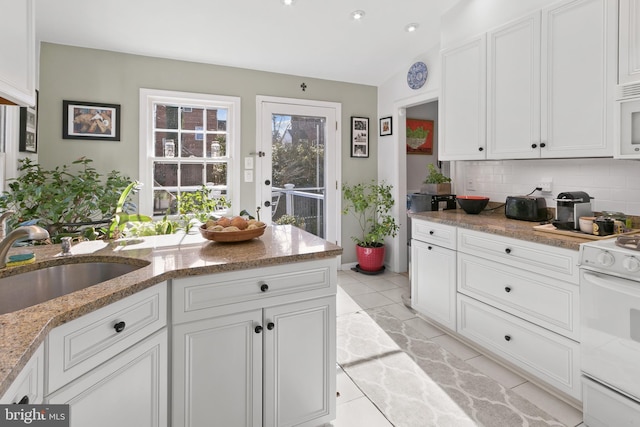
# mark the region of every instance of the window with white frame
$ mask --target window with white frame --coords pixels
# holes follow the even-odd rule
[[[178,213],[178,201],[181,194],[199,190],[205,185],[213,195],[225,197],[235,212],[239,202],[240,97],[235,97],[168,91],[140,89],[140,180],[143,184],[139,197],[139,211],[144,214],[158,216]]]

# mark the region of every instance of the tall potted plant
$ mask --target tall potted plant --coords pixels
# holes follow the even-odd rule
[[[394,218],[390,213],[395,202],[391,193],[392,187],[383,182],[379,184],[374,181],[370,182],[352,185],[344,184],[342,188],[344,199],[346,203],[343,207],[343,214],[351,213],[357,220],[362,233],[357,236],[352,236],[352,240],[356,243],[356,253],[360,269],[366,272],[382,272],[385,254],[384,240],[387,236],[396,237],[399,227]]]

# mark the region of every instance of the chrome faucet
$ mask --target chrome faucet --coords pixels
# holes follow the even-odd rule
[[[0,240],[4,239],[6,235],[6,221],[9,217],[15,213],[15,212],[11,210],[7,210],[1,213],[0,216]]]
[[[0,242],[0,270],[6,267],[7,254],[14,243],[24,240],[44,240],[49,238],[49,233],[42,227],[34,225],[29,225],[16,228],[3,239]]]

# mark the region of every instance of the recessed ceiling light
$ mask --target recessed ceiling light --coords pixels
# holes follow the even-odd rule
[[[296,0],[281,0],[282,4],[288,6],[290,6],[294,4]]]
[[[357,10],[351,13],[351,17],[354,21],[358,21],[362,19],[365,15],[365,12],[361,10]]]
[[[405,27],[405,31],[410,32],[414,32],[418,29],[419,25],[418,23],[410,23]]]

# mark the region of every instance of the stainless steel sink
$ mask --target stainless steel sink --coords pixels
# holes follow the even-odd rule
[[[120,276],[142,267],[142,265],[135,265],[113,262],[87,262],[83,263],[67,264],[53,266],[5,277],[0,279],[0,314],[8,313],[29,307],[94,285]]]

